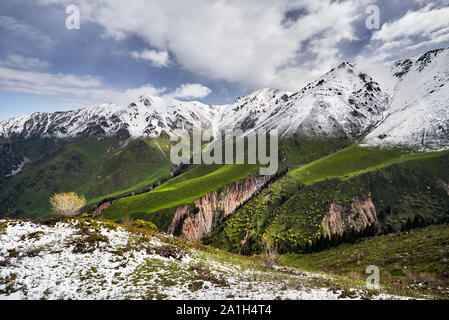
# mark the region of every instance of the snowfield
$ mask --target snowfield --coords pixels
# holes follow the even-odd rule
[[[329,275],[313,274],[278,266],[274,269],[268,270],[263,268],[261,261],[223,252],[216,249],[195,244],[184,243],[180,240],[166,235],[153,233],[153,235],[130,232],[121,227],[109,222],[102,222],[90,219],[75,219],[47,224],[16,220],[0,220],[0,299],[269,299],[359,299],[363,298],[376,299],[405,299],[362,288],[355,289],[339,287]]]

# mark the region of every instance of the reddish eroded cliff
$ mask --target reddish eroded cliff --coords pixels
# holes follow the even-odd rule
[[[337,235],[341,236],[344,232],[353,228],[357,231],[360,231],[364,229],[368,226],[374,224],[378,227],[378,222],[375,207],[372,200],[371,193],[367,195],[354,197],[349,208],[341,205],[334,201],[331,205],[329,211],[324,218],[322,224],[325,233],[330,237],[333,235]]]
[[[105,210],[111,205],[115,202],[117,201],[115,200],[110,200],[112,201],[108,201],[103,203],[96,208],[94,212],[95,212],[95,215],[98,215]]]
[[[252,174],[246,179],[224,187],[219,193],[216,191],[210,192],[198,199],[194,201],[195,207],[187,204],[179,206],[176,211],[175,215],[169,228],[167,233],[174,234],[180,229],[180,235],[185,238],[191,241],[197,241],[202,239],[212,231],[222,219],[235,211],[239,206],[250,198],[263,186],[270,180],[270,176],[259,176]]]

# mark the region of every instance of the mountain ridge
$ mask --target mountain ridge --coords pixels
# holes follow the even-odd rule
[[[144,96],[124,107],[112,104],[95,106],[66,112],[44,113],[34,113],[0,122],[0,137],[11,139],[26,139],[47,136],[59,138],[71,138],[83,135],[118,135],[125,139],[131,137],[157,137],[163,134],[179,136],[187,134],[195,128],[212,129],[216,135],[226,129],[242,129],[245,133],[260,129],[269,130],[277,129],[281,137],[289,137],[296,133],[308,136],[343,137],[371,146],[402,146],[431,151],[447,149],[449,145],[449,112],[447,106],[449,91],[447,84],[449,80],[449,49],[431,50],[417,58],[399,60],[387,66],[392,80],[369,74],[356,64],[344,62],[295,93],[274,89],[264,88],[242,97],[227,105],[207,105],[196,101],[188,102],[165,98]]]

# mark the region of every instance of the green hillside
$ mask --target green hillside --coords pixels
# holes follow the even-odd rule
[[[152,213],[164,209],[173,207],[185,203],[189,203],[211,191],[217,190],[221,187],[246,177],[257,169],[257,165],[232,165],[210,166],[198,165],[198,166],[181,175],[173,181],[170,180],[159,187],[147,193],[120,199],[106,210],[103,214],[106,218],[113,220],[118,220],[127,215]],[[211,171],[212,167],[216,169]]]
[[[363,147],[359,145],[354,145],[343,150],[308,164],[290,172],[291,175],[298,179],[303,183],[309,185],[323,180],[335,178],[345,179],[368,172],[374,171],[384,167],[410,160],[423,159],[438,156],[447,152],[417,152],[412,150],[395,148]]]
[[[157,224],[163,230],[172,219],[176,206],[190,203],[208,193],[247,177],[252,173],[258,173],[259,165],[237,164],[227,165],[193,165],[184,173],[169,180],[160,186],[147,193],[120,199],[103,212],[104,217],[116,221],[128,215],[151,221]],[[295,136],[287,140],[281,141],[279,147],[279,165],[278,172],[282,172],[289,167],[294,167],[298,164],[307,163],[329,154],[347,146],[349,142],[343,139],[317,139]]]
[[[64,145],[57,151],[26,165],[22,171],[11,179],[2,187],[0,195],[0,215],[14,217],[40,217],[50,215],[49,198],[55,193],[73,191],[85,196],[90,203],[146,185],[153,182],[158,178],[169,176],[171,164],[167,156],[163,154],[155,144],[155,140],[134,140],[126,144],[120,143],[118,139],[113,137],[107,138],[86,137]],[[162,140],[158,144],[167,150],[169,146]]]
[[[3,138],[0,138],[0,186],[7,182],[6,176],[10,174],[15,165],[22,163],[23,159],[26,158],[30,161],[36,161],[43,158],[59,149],[66,141],[49,138],[40,138],[15,141],[9,141]]]
[[[449,297],[449,291],[447,287],[449,283],[449,242],[449,225],[432,226],[399,233],[362,239],[353,244],[346,244],[317,253],[307,254],[290,254],[281,256],[281,260],[287,263],[298,266],[310,271],[320,271],[360,279],[366,279],[365,270],[367,266],[372,265],[378,266],[380,270],[380,284],[387,287],[394,282],[398,288],[398,282],[420,290],[428,294],[430,292],[446,299]],[[412,285],[418,283],[421,285]]]
[[[245,253],[258,252],[265,241],[275,245],[283,252],[302,252],[307,244],[321,234],[323,219],[334,201],[349,209],[354,197],[371,194],[382,232],[389,232],[400,229],[409,219],[413,220],[417,215],[429,224],[449,217],[449,197],[442,183],[449,181],[449,152],[439,154],[425,155],[418,154],[414,160],[400,162],[361,174],[348,177],[354,171],[344,170],[345,176],[339,176],[344,179],[336,178],[306,185],[298,179],[296,174],[290,174],[274,182],[232,215],[206,239],[206,243],[232,251]],[[317,177],[322,159],[308,165],[308,172],[314,172],[313,176]],[[326,169],[336,176],[341,171],[341,163],[328,164],[336,171]],[[357,166],[358,173],[365,166]],[[245,245],[241,245],[244,238],[248,239]],[[340,160],[345,157],[335,157]]]

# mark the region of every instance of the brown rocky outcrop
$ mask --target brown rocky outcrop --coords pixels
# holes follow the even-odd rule
[[[250,198],[256,192],[270,180],[270,176],[257,176],[253,174],[246,179],[224,187],[220,192],[214,191],[208,193],[202,197],[194,201],[194,208],[190,205],[182,205],[177,208],[175,215],[167,232],[174,235],[178,229],[181,236],[191,241],[197,241],[203,238],[213,230],[222,219],[235,211],[239,206]]]
[[[374,224],[379,228],[375,207],[372,200],[371,193],[367,195],[353,197],[350,207],[346,207],[334,201],[331,206],[328,212],[324,218],[322,224],[325,233],[330,237],[337,235],[341,236],[344,232],[352,228],[357,231],[361,231],[370,225]]]
[[[98,215],[105,210],[117,200],[112,200],[110,201],[105,202],[98,206],[99,207],[95,209],[95,215]]]

